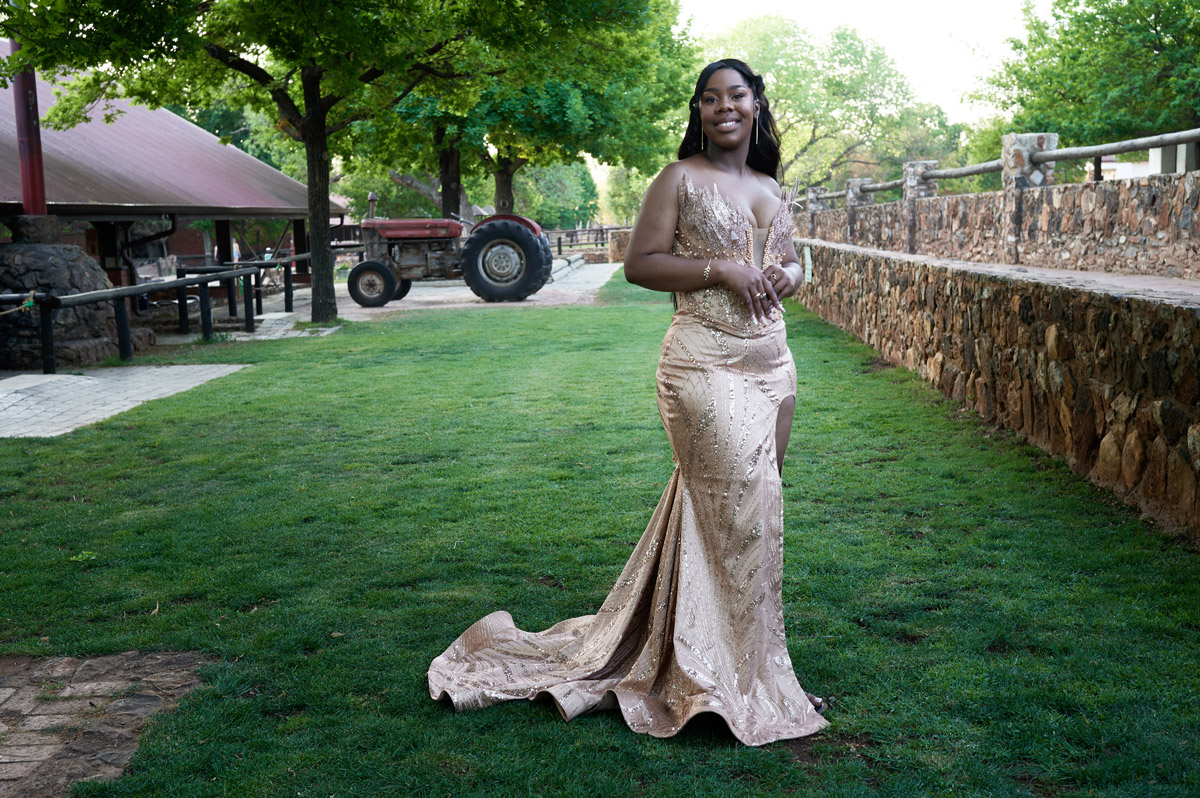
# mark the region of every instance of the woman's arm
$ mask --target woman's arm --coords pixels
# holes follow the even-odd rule
[[[752,266],[719,259],[696,259],[679,257],[671,254],[679,215],[678,190],[685,168],[679,161],[665,168],[652,183],[645,197],[627,247],[624,267],[626,280],[651,290],[688,292],[723,283],[746,302],[752,316],[759,320],[765,320],[772,307],[780,307],[775,291],[762,272]]]

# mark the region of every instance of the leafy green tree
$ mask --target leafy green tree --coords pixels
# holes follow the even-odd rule
[[[615,167],[609,170],[604,192],[605,208],[610,221],[620,225],[631,225],[635,220],[640,208],[645,194],[654,175],[654,171],[643,172],[637,169],[622,167]]]
[[[329,222],[330,141],[355,121],[375,116],[397,105],[425,83],[456,92],[463,107],[487,76],[502,74],[508,65],[552,55],[559,37],[569,37],[577,30],[635,24],[647,12],[633,0],[594,0],[588,3],[565,3],[552,0],[458,0],[452,4],[427,0],[357,0],[353,3],[300,3],[283,6],[246,0],[149,0],[137,4],[118,0],[79,0],[50,3],[16,0],[0,9],[0,29],[24,45],[22,50],[2,61],[0,80],[29,65],[50,78],[77,74],[51,114],[58,125],[78,123],[99,103],[107,119],[115,112],[104,100],[122,95],[148,105],[203,106],[231,84],[237,89],[233,102],[276,115],[280,128],[305,147],[313,274],[313,321],[336,318]]]
[[[913,104],[909,84],[880,46],[864,39],[849,28],[838,28],[824,42],[816,42],[795,21],[775,16],[764,16],[742,21],[726,35],[703,44],[710,61],[725,57],[739,57],[764,76],[767,94],[783,140],[780,175],[788,182],[798,181],[805,188],[869,170],[878,164],[881,152],[889,138],[915,118],[908,110]]]
[[[1200,127],[1200,0],[1055,0],[1051,20],[1040,19],[1029,5],[1025,9],[1026,38],[1010,41],[1014,54],[990,80],[984,96],[1013,117],[1014,130],[1059,132],[1061,146],[1081,146]]]
[[[485,83],[465,103],[461,96],[432,93],[428,85],[397,106],[390,118],[375,119],[360,126],[365,149],[394,164],[404,180],[446,190],[447,184],[483,170],[493,176],[495,191],[493,202],[498,213],[515,209],[514,176],[526,165],[544,166],[577,161],[587,152],[600,161],[656,169],[676,144],[681,133],[680,109],[685,108],[695,63],[694,49],[684,34],[674,30],[678,12],[675,0],[652,0],[643,4],[643,14],[634,24],[583,29],[556,38],[552,51],[514,64]],[[438,173],[438,181],[419,177]]]
[[[519,174],[514,188],[518,204],[523,214],[532,218],[544,227],[555,229],[573,228],[582,225],[586,226],[597,216],[599,195],[595,183],[586,165],[579,162],[541,167],[528,167]]]

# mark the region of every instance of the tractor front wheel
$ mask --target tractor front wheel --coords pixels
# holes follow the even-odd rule
[[[356,265],[350,273],[348,280],[349,295],[362,307],[381,307],[396,296],[398,287],[396,277],[386,265],[378,261],[369,260]]]

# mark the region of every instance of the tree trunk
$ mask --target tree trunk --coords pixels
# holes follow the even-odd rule
[[[439,180],[441,192],[441,211],[443,218],[451,218],[460,211],[462,203],[461,164],[461,154],[456,145],[456,141],[447,138],[447,130],[439,125],[434,132],[434,138],[438,153],[439,167]]]
[[[302,130],[306,156],[309,229],[312,306],[311,322],[318,323],[334,321],[337,315],[331,242],[329,180],[330,165],[326,119],[327,115],[320,96],[320,74],[309,74],[307,70],[302,70],[302,81],[306,110]]]
[[[513,158],[497,155],[492,163],[495,183],[494,205],[497,213],[508,214],[513,213],[515,206],[513,188],[513,179],[516,171],[526,164],[527,160],[523,158]]]

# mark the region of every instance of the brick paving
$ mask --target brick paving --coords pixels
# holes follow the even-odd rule
[[[0,380],[0,437],[58,436],[132,408],[148,400],[165,397],[190,389],[213,379],[233,373],[246,366],[226,365],[135,367],[91,369],[84,372],[49,375],[22,373]]]
[[[72,784],[82,781],[103,781],[118,777],[136,750],[137,738],[148,719],[160,711],[173,708],[181,696],[201,684],[195,670],[206,661],[197,652],[159,652],[145,654],[133,651],[116,655],[84,659],[62,657],[39,660],[24,656],[0,657],[0,798],[53,798],[66,794]]]

